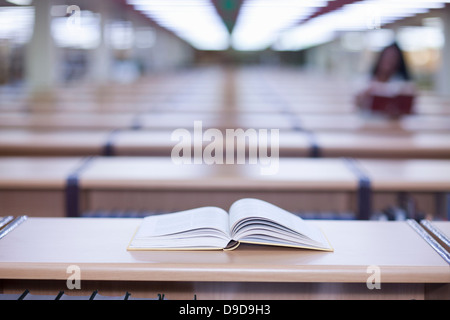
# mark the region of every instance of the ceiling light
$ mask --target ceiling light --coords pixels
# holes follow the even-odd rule
[[[14,43],[21,44],[27,43],[31,37],[33,32],[34,20],[34,13],[35,11],[33,7],[0,7],[0,39],[5,39],[9,40]]]
[[[229,48],[229,34],[223,22],[212,3],[208,0],[126,0],[129,4],[133,5],[136,10],[140,11],[158,24],[174,33],[178,36],[186,41],[196,48],[202,50],[223,50]]]
[[[321,0],[279,0],[275,1],[267,0],[246,0],[242,6],[232,37],[232,45],[235,50],[252,51],[263,50],[269,47],[275,42],[278,37],[279,33],[297,24],[302,20],[314,13],[318,8],[326,5],[329,1]]]
[[[274,46],[275,50],[299,50],[325,42],[333,40],[340,32],[347,31],[363,31],[379,29],[388,24],[404,18],[427,12],[431,9],[443,8],[448,1],[418,0],[365,0],[345,5],[339,9],[317,17],[303,24],[301,24],[284,32]]]
[[[26,6],[31,5],[33,0],[6,0],[7,2],[18,5],[22,6]]]

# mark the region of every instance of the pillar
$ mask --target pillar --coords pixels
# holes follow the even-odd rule
[[[111,78],[112,62],[113,58],[109,42],[108,40],[107,27],[110,20],[110,3],[106,1],[96,1],[92,4],[95,12],[99,13],[100,17],[100,42],[97,48],[93,50],[91,58],[90,69],[91,78],[95,84],[101,87],[108,84]]]
[[[445,43],[442,49],[441,54],[441,65],[438,72],[437,77],[436,86],[436,90],[438,94],[450,97],[450,4],[447,4],[445,8],[441,12],[441,17],[443,24]]]
[[[56,58],[55,47],[51,31],[51,25],[52,21],[51,12],[51,8],[53,0],[34,0],[35,14],[35,18],[33,35],[27,47],[26,60],[26,75],[27,85],[32,98],[47,101],[52,99],[52,92],[54,88],[56,75],[55,72],[57,66],[55,59]]]

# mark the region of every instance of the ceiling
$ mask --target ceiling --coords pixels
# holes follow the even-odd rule
[[[219,15],[222,19],[226,27],[230,34],[231,34],[235,26],[240,10],[242,5],[245,0],[211,0],[215,7]]]
[[[397,12],[410,7],[425,4],[426,9],[442,8],[445,3],[449,6],[450,0],[340,0],[111,0],[102,4],[119,6],[115,11],[118,18],[123,19],[127,12],[135,12],[144,17],[154,25],[164,28],[201,50],[225,50],[230,47],[244,51],[254,51],[263,50],[270,47],[280,50],[298,50],[304,47],[319,44],[314,42],[327,41],[333,33],[344,31],[367,30],[367,21],[373,18],[376,13],[370,12],[372,6],[381,12],[383,20],[376,28],[394,23],[423,12],[420,8],[410,15]],[[90,8],[99,3],[89,0],[52,0],[57,4],[75,4],[83,8]],[[0,0],[0,6],[13,6],[9,1]],[[214,15],[214,19],[203,18]],[[214,40],[216,45],[209,46]],[[388,19],[395,15],[395,20]],[[387,10],[388,5],[394,7]],[[173,12],[177,16],[170,16]]]
[[[227,28],[231,34],[236,24],[239,14],[241,8],[243,3],[247,0],[211,0],[215,7],[219,15],[222,19]],[[348,4],[361,1],[362,0],[335,0],[329,2],[325,7],[319,8],[317,12],[311,15],[308,19],[311,19],[323,14],[325,14],[338,9]],[[299,21],[298,23],[305,22],[303,21]]]

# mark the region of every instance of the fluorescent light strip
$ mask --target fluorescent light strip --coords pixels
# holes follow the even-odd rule
[[[33,7],[0,7],[0,39],[7,39],[15,43],[22,44],[26,43],[31,38],[33,30],[34,22],[34,13],[35,11]]]
[[[129,4],[133,5],[136,10],[140,11],[157,23],[163,27],[166,28],[198,49],[205,50],[226,50],[229,46],[229,33],[210,0],[126,0]]]
[[[326,5],[328,1],[322,0],[279,0],[275,1],[269,0],[247,0],[242,6],[232,37],[232,44],[234,49],[244,51],[252,51],[263,50],[270,46],[277,38],[279,33],[304,19],[315,12],[318,8]]]
[[[299,26],[286,31],[272,47],[276,50],[298,50],[330,41],[336,37],[337,32],[342,31],[361,31],[380,28],[385,25],[404,18],[427,12],[431,9],[442,8],[445,6],[445,2],[450,2],[449,0],[445,1],[407,0],[367,0],[346,5],[335,11],[322,15]]]
[[[32,0],[7,0],[7,2],[21,6],[27,6],[32,4]]]

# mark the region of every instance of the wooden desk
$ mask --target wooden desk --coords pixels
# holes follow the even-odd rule
[[[0,156],[161,156],[170,157],[175,146],[181,142],[181,137],[175,137],[179,140],[172,140],[173,131],[169,130],[72,130],[54,130],[50,131],[30,130],[0,130]],[[311,135],[302,132],[290,131],[281,131],[279,135],[279,157],[310,157],[313,150]],[[203,148],[209,145],[213,141],[202,141]],[[268,130],[269,148],[270,152],[271,132]],[[255,131],[255,135],[259,141],[259,131]],[[187,128],[192,134],[193,140],[193,127]],[[224,142],[224,155],[228,145]],[[225,142],[226,137],[225,131],[222,136]],[[237,150],[237,143],[233,144]],[[247,143],[246,150],[249,148]],[[191,144],[194,145],[194,139]]]
[[[373,222],[309,221],[322,228],[335,249],[334,253],[250,246],[243,246],[231,252],[127,252],[126,248],[141,219],[43,219],[31,218],[0,241],[0,293],[20,293],[27,289],[33,294],[55,294],[62,290],[71,295],[89,295],[94,289],[104,296],[121,296],[127,291],[136,297],[154,297],[160,292],[168,299],[192,299],[195,293],[198,299],[224,299],[228,300],[251,299],[450,299],[450,268],[437,252],[430,246],[405,222]],[[67,290],[66,281],[71,274],[67,272],[68,266],[78,266],[81,272],[81,290]],[[381,289],[369,290],[366,284],[373,272],[372,266],[379,268]]]
[[[164,130],[140,130],[136,131],[122,131],[117,133],[111,143],[114,156],[161,156],[170,157],[174,148],[180,141],[178,140],[172,141],[172,131]],[[309,157],[312,152],[310,136],[301,132],[287,131],[279,132],[279,157]],[[224,143],[224,155],[227,147],[225,142],[227,134],[223,133]],[[213,141],[202,141],[203,149]],[[268,132],[269,145],[268,150],[270,151],[272,147],[270,144],[271,132]],[[245,150],[248,156],[248,143]],[[235,149],[237,149],[237,143],[234,143]]]
[[[210,166],[205,164],[175,165],[170,158],[136,158],[116,157],[94,159],[79,176],[79,183],[83,201],[83,211],[120,209],[125,210],[140,210],[144,208],[150,208],[156,211],[174,211],[208,205],[220,206],[226,209],[236,200],[245,197],[254,197],[263,199],[276,204],[282,204],[290,210],[299,210],[319,212],[323,211],[341,213],[355,212],[354,196],[358,189],[358,179],[341,159],[280,159],[278,172],[273,175],[262,175],[260,164]]]
[[[406,116],[396,122],[380,118],[369,118],[356,114],[335,114],[331,115],[313,114],[277,113],[246,113],[240,114],[233,112],[200,112],[174,111],[176,112],[122,113],[66,113],[62,112],[56,113],[6,113],[0,114],[0,127],[4,129],[53,130],[99,130],[132,129],[137,127],[149,130],[173,130],[181,128],[193,130],[195,121],[202,121],[204,129],[213,128],[221,130],[241,128],[292,130],[297,127],[303,130],[314,132],[329,131],[383,133],[381,134],[422,133],[450,133],[450,116]]]
[[[52,113],[48,114],[44,113],[29,114],[23,113],[0,114],[0,127],[4,129],[18,129],[41,130],[47,131],[52,130],[103,130],[126,129],[130,129],[134,127],[136,115],[132,113],[114,114],[101,114],[79,113],[72,114],[62,113]]]
[[[88,162],[80,158],[0,158],[0,195],[2,202],[0,215],[26,214],[30,216],[57,216],[64,212],[64,207],[69,199],[67,192],[69,186],[73,186],[79,208],[75,215],[98,210],[108,211],[161,212],[174,211],[215,204],[226,209],[236,200],[245,197],[255,197],[284,206],[295,212],[333,212],[337,214],[362,214],[359,204],[365,204],[369,214],[399,204],[399,199],[406,196],[414,200],[417,209],[428,216],[439,217],[446,216],[447,204],[446,197],[450,189],[450,162],[445,160],[387,160],[359,159],[355,162],[333,158],[280,158],[278,163],[273,161],[274,169],[279,168],[275,175],[262,175],[260,163],[242,165],[238,164],[220,165],[195,164],[175,165],[169,157],[94,157]],[[371,203],[361,199],[364,192],[369,192]],[[69,184],[69,177],[74,175],[74,185]],[[368,180],[367,185],[361,183]]]
[[[317,132],[313,134],[315,142],[320,150],[320,156],[325,157],[338,157],[394,159],[450,159],[450,133],[413,133],[391,134],[360,132]]]
[[[450,116],[444,116],[419,115],[403,116],[399,121],[394,121],[378,117],[374,117],[370,118],[357,114],[327,115],[298,115],[300,125],[302,129],[315,132],[326,131],[330,131],[334,132],[338,131],[349,132],[361,132],[380,133],[384,134],[389,133],[395,134],[425,132],[433,133],[438,132],[448,133],[450,130]]]
[[[280,159],[278,174],[271,176],[263,176],[259,165],[191,165],[175,165],[170,158],[146,157],[94,157],[88,162],[80,158],[0,158],[0,195],[2,202],[0,215],[26,214],[30,216],[58,216],[65,213],[65,205],[75,199],[81,208],[76,214],[98,210],[122,210],[160,212],[174,211],[207,205],[216,205],[228,209],[233,202],[243,197],[258,197],[277,204],[283,204],[293,210],[344,213],[355,212],[354,198],[358,188],[358,179],[341,159]],[[68,178],[75,174],[72,196],[68,196]]]
[[[65,190],[68,176],[80,166],[82,162],[82,158],[0,158],[0,216],[19,215],[42,216],[61,216],[65,211],[66,202],[65,195]]]
[[[224,117],[219,114],[213,113],[168,112],[160,113],[159,112],[142,114],[136,113],[68,113],[61,112],[57,113],[36,113],[32,114],[18,113],[0,114],[0,127],[4,129],[21,129],[46,131],[51,130],[113,130],[117,129],[126,130],[130,130],[137,127],[149,130],[175,130],[181,128],[189,130],[193,130],[195,121],[201,121],[204,129],[213,128],[221,129],[234,128],[233,124],[228,122],[224,122]]]
[[[58,131],[8,130],[0,130],[0,156],[92,156],[96,155],[99,156],[104,155],[106,146],[112,133],[111,131],[66,131],[64,130]]]
[[[173,131],[177,129],[185,129],[191,131],[195,130],[194,129],[195,122],[201,122],[203,130],[214,128],[221,130],[225,130],[227,128],[232,128],[226,118],[218,113],[201,113],[193,112],[195,113],[185,112],[163,112],[161,113],[150,113],[139,116],[138,121],[141,128],[148,130],[169,130]]]
[[[399,195],[409,195],[413,200],[417,209],[426,213],[436,216],[442,216],[446,215],[447,206],[445,197],[450,191],[450,162],[445,160],[406,160],[398,161],[382,160],[360,159],[358,163],[370,180],[373,199],[373,210],[380,210],[398,202]]]
[[[0,130],[0,156],[161,156],[170,157],[174,148],[181,140],[172,140],[172,130],[69,130],[36,131],[32,130]],[[279,157],[317,157],[338,158],[338,157],[398,159],[450,159],[450,133],[419,133],[385,134],[346,132],[322,132],[310,133],[292,130],[280,130],[279,135]],[[245,131],[249,135],[253,135],[259,141],[259,128],[254,131]],[[209,145],[212,141],[202,141],[203,148]],[[270,129],[267,136],[270,144],[272,134]],[[224,142],[224,155],[228,145]],[[190,130],[193,140],[193,126]],[[226,140],[226,135],[223,131],[222,136]],[[248,143],[245,151],[248,155]],[[233,144],[237,150],[237,143]],[[205,127],[202,133],[207,132]]]

